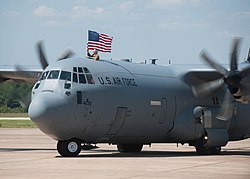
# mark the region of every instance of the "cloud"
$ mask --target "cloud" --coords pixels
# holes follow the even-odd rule
[[[42,5],[42,6],[37,7],[39,8],[34,9],[33,14],[36,16],[46,16],[48,17],[51,16],[49,17],[54,16],[59,16],[59,13],[56,12],[55,9],[47,7],[46,5]]]
[[[120,9],[125,10],[129,9],[135,6],[135,2],[133,1],[128,1],[123,3],[122,3],[119,5]]]
[[[250,11],[243,11],[236,13],[242,18],[246,18],[244,19],[249,18],[250,18]]]
[[[101,7],[97,7],[93,9],[91,9],[87,7],[76,6],[72,8],[72,17],[81,18],[79,17],[90,16],[99,16],[103,14],[104,14],[104,9]]]

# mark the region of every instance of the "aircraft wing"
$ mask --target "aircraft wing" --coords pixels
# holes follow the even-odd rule
[[[0,68],[0,82],[3,82],[7,80],[11,80],[30,83],[35,83],[38,79],[43,70],[39,69],[18,69],[18,67],[14,68],[16,69],[10,68],[8,69]]]

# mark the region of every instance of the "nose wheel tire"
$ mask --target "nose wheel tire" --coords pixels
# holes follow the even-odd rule
[[[58,141],[57,145],[57,149],[59,154],[64,157],[74,157],[78,156],[79,152],[80,154],[81,148],[81,142],[79,140],[75,139],[69,139],[71,140],[62,141]]]

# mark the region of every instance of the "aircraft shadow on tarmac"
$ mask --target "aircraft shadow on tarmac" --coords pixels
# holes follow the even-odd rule
[[[0,152],[11,152],[26,151],[54,151],[57,149],[53,149],[39,148],[0,148]]]
[[[153,157],[151,158],[158,157],[190,157],[205,156],[203,155],[199,155],[194,151],[183,152],[181,151],[143,151],[139,153],[120,153],[116,150],[102,150],[98,149],[100,150],[82,151],[77,158],[148,158]],[[221,156],[229,155],[233,155],[250,156],[250,150],[248,150],[249,148],[245,149],[231,149],[223,150],[220,155]],[[56,158],[61,158],[61,156],[56,156]]]
[[[131,158],[135,157],[135,158],[164,157],[190,157],[201,156],[203,155],[199,155],[194,151],[148,151],[146,150],[139,153],[120,153],[116,150],[115,150],[114,150],[94,149],[96,150],[82,150],[78,157],[74,157],[77,158],[125,158]],[[220,156],[231,155],[233,155],[250,156],[250,147],[242,147],[244,148],[225,149],[221,152]],[[22,152],[29,151],[47,151],[56,152],[56,149],[48,148],[0,148],[0,152],[17,152],[24,151]],[[62,157],[58,155],[54,158],[62,158]]]

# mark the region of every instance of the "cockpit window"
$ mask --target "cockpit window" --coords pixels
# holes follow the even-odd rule
[[[85,84],[86,83],[86,79],[84,74],[79,74],[79,83],[81,83]]]
[[[71,80],[71,72],[65,71],[61,71],[60,78],[62,80],[72,81]]]
[[[43,80],[46,79],[47,75],[48,75],[49,71],[45,71],[47,72],[43,72],[42,75],[41,75],[39,80]]]
[[[73,67],[73,82],[85,84],[87,83],[88,84],[95,84],[95,82],[91,73],[87,67]]]
[[[49,74],[47,79],[58,79],[59,74],[59,70],[51,70]]]
[[[79,83],[78,82],[77,74],[75,73],[73,73],[73,82]]]
[[[84,67],[83,68],[85,72],[85,73],[89,73],[91,72],[87,69],[89,68]]]
[[[79,73],[83,73],[83,71],[82,67],[78,67],[78,71]]]
[[[86,74],[87,80],[89,84],[95,84],[94,80],[91,74]]]

